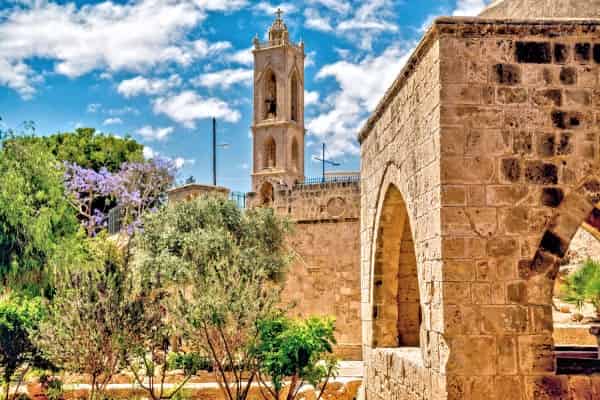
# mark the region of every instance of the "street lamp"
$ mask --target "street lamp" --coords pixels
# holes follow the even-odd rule
[[[213,176],[213,186],[217,186],[217,172],[216,161],[217,157],[216,153],[218,148],[226,149],[230,147],[229,143],[224,143],[216,144],[216,118],[212,118],[212,145],[213,149],[212,154],[212,162],[213,170],[212,168]]]
[[[340,163],[335,162],[330,160],[327,160],[325,156],[326,144],[322,143],[322,158],[314,157],[315,160],[323,162],[322,163],[322,182],[325,183],[325,165],[328,164],[332,166],[340,166]]]

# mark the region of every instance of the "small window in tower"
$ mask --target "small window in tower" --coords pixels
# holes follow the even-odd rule
[[[265,82],[265,108],[264,119],[273,119],[277,117],[277,83],[275,75],[273,71],[269,70],[266,75]]]
[[[299,150],[298,145],[296,138],[293,138],[291,150],[292,168],[292,169],[297,171],[298,169]]]
[[[291,119],[297,122],[300,120],[299,115],[299,88],[298,79],[296,71],[294,71],[291,81]]]
[[[265,142],[264,149],[264,169],[272,168],[276,168],[276,143],[272,137]]]

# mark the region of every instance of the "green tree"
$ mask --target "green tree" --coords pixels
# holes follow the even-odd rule
[[[305,383],[311,384],[316,390],[320,389],[317,400],[321,398],[330,379],[337,373],[337,361],[333,356],[333,346],[336,342],[334,336],[334,324],[333,319],[312,317],[305,320],[295,320],[280,316],[275,318],[259,321],[259,341],[255,351],[258,357],[260,369],[258,377],[262,390],[266,390],[274,399],[280,399],[284,388],[287,392],[285,400],[294,400]]]
[[[600,309],[600,262],[591,259],[587,259],[580,268],[573,273],[567,276],[563,288],[562,300],[575,305],[580,311],[586,303],[591,303],[595,308],[597,314]]]
[[[49,368],[49,364],[43,357],[31,337],[31,332],[36,330],[42,316],[42,308],[40,299],[28,299],[12,297],[5,297],[0,300],[0,366],[2,373],[3,386],[5,399],[9,399],[11,392],[17,393],[25,375],[32,368]],[[11,391],[11,383],[18,370],[20,373],[15,386]]]
[[[133,294],[133,282],[128,271],[125,256],[116,244],[102,236],[90,241],[89,252],[83,257],[78,257],[64,263],[68,266],[56,271],[55,282],[56,291],[48,307],[48,314],[41,323],[36,342],[43,351],[46,357],[59,367],[70,373],[84,374],[90,377],[91,385],[88,398],[92,400],[102,396],[110,380],[122,365],[123,330],[139,319],[139,313],[142,308]]]
[[[82,167],[92,169],[98,172],[103,168],[116,173],[124,162],[139,162],[143,160],[143,146],[130,137],[121,138],[116,136],[99,133],[93,128],[79,128],[72,132],[66,132],[45,136],[26,135],[11,139],[26,144],[39,144],[47,148],[58,160],[77,164]]]
[[[25,145],[21,142],[10,139],[4,142],[0,154],[0,278],[5,286],[10,285],[25,286],[37,293],[45,284],[45,269],[49,261],[61,247],[71,247],[80,231],[79,224],[71,206],[64,195],[63,171],[61,166],[50,152],[40,144]]]
[[[258,323],[273,314],[280,302],[281,278],[289,260],[285,237],[288,227],[287,223],[276,217],[271,209],[241,211],[233,202],[216,197],[199,199],[174,205],[145,218],[143,231],[137,239],[136,249],[140,258],[141,282],[149,287],[163,287],[175,294],[172,310],[174,320],[179,322],[185,345],[195,351],[210,356],[217,381],[228,400],[244,400],[258,373],[257,354],[253,352],[259,336]]]

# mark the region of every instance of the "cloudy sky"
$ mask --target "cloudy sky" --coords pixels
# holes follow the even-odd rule
[[[303,0],[284,3],[244,0],[182,0],[80,1],[0,0],[0,116],[7,127],[18,128],[23,121],[35,121],[37,134],[49,134],[85,126],[121,136],[128,134],[145,145],[145,155],[159,154],[173,159],[181,166],[180,179],[192,175],[200,182],[210,182],[210,117],[217,116],[219,141],[229,143],[230,147],[219,151],[219,183],[237,190],[247,191],[250,187],[251,151],[249,128],[251,122],[252,68],[251,40],[255,35],[264,38],[276,8],[281,7],[293,41],[304,41],[307,54],[305,98],[306,102],[307,156],[319,152],[321,142],[327,142],[330,157],[341,163],[340,170],[359,169],[357,131],[396,76],[426,28],[437,15],[476,15],[488,0]],[[306,173],[318,176],[321,166],[307,157]]]

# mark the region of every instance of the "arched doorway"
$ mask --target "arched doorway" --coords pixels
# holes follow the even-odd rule
[[[380,215],[374,262],[373,315],[373,347],[418,347],[420,342],[421,311],[417,267],[413,238],[408,214],[405,203],[399,190],[391,184],[385,196]]]
[[[269,206],[273,203],[274,199],[274,190],[273,186],[270,182],[266,182],[261,186],[260,193],[260,197],[261,205],[264,206]]]

